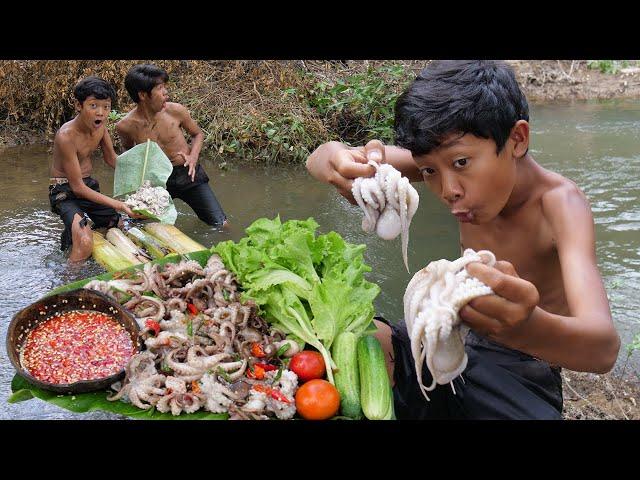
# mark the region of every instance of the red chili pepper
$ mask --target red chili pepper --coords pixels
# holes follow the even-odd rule
[[[154,335],[156,336],[159,334],[160,330],[160,326],[158,322],[154,320],[150,319],[146,319],[145,326],[150,329],[154,331]]]
[[[291,401],[280,391],[264,385],[257,384],[252,386],[252,389],[262,393],[264,393],[279,401],[286,403],[291,403]]]
[[[198,310],[197,308],[194,304],[190,303],[187,303],[187,307],[191,314],[196,315],[200,312]]]
[[[265,372],[268,371],[273,371],[278,370],[278,366],[277,368],[276,366],[264,363],[256,363],[253,365],[263,368]]]
[[[265,385],[260,384],[256,384],[252,386],[252,389],[265,394],[269,393],[270,388]]]
[[[252,370],[251,368],[247,370],[247,377],[250,378],[255,379],[259,379],[259,380],[263,379],[265,375],[265,371],[264,368],[263,368],[258,365],[254,365],[254,367]]]
[[[254,342],[252,346],[251,351],[252,355],[256,357],[261,358],[265,357],[266,355],[263,348],[261,344]]]
[[[281,391],[274,389],[270,389],[269,393],[271,397],[279,401],[281,401],[285,403],[291,403],[291,399],[290,401]]]

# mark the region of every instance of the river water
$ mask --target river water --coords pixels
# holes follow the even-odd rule
[[[624,364],[627,358],[625,347],[639,331],[640,286],[640,101],[610,101],[536,106],[531,109],[531,152],[539,163],[575,181],[590,199],[596,224],[597,256],[610,300],[614,320],[623,343],[616,368]],[[210,159],[200,158],[211,179],[211,185],[232,223],[231,231],[217,231],[200,222],[188,206],[177,199],[178,218],[175,226],[206,246],[228,239],[239,240],[250,223],[257,218],[280,215],[282,220],[313,217],[320,224],[319,234],[334,230],[350,242],[367,244],[365,257],[372,270],[368,278],[380,285],[382,291],[376,302],[377,313],[394,322],[402,318],[402,295],[411,275],[404,269],[399,238],[389,243],[360,230],[361,213],[328,186],[314,181],[303,168],[222,165]],[[49,208],[47,194],[49,155],[46,146],[26,146],[0,149],[0,293],[0,333],[4,340],[10,320],[17,311],[46,294],[51,288],[103,272],[100,267],[91,261],[80,268],[70,268],[58,246],[63,223]],[[433,260],[459,257],[457,222],[423,187],[416,185],[422,201],[412,223],[409,247],[409,265],[412,273]],[[14,373],[2,341],[0,356],[0,419],[109,419],[118,417],[102,412],[74,414],[36,399],[16,404],[6,403]],[[103,193],[112,193],[113,171],[100,160],[95,163],[94,176],[100,180]],[[640,371],[640,352],[631,356],[627,370]]]

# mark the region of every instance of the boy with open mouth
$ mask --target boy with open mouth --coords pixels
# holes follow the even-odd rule
[[[588,200],[573,182],[538,165],[529,151],[530,130],[528,104],[509,66],[497,61],[432,61],[398,99],[395,108],[396,146],[386,146],[375,139],[363,147],[352,148],[337,142],[324,143],[307,159],[307,168],[316,179],[333,184],[344,197],[355,203],[350,191],[355,177],[370,177],[376,172],[366,161],[389,162],[413,182],[423,181],[430,192],[446,205],[459,222],[461,253],[466,249],[493,251],[498,261],[494,268],[477,262],[468,264],[467,272],[489,286],[495,294],[477,297],[460,309],[461,321],[471,329],[466,338],[467,368],[454,382],[456,394],[447,386],[437,386],[427,403],[419,389],[406,324],[377,322],[377,336],[388,353],[388,370],[393,379],[397,418],[425,419],[440,418],[493,419],[561,419],[563,403],[560,368],[604,374],[614,368],[621,342],[613,324],[608,299],[596,261],[594,223]],[[433,383],[429,371],[424,368],[422,379],[424,386]]]
[[[94,76],[89,76],[78,82],[74,89],[76,117],[62,125],[55,135],[53,150],[53,161],[50,171],[49,199],[52,211],[61,217],[65,226],[61,238],[61,249],[65,251],[71,247],[68,260],[74,262],[85,260],[92,254],[93,240],[89,220],[97,227],[109,228],[118,225],[120,218],[119,212],[123,212],[133,218],[138,218],[125,203],[100,193],[99,182],[90,176],[93,168],[92,155],[96,149],[101,148],[105,162],[114,169],[116,164],[116,154],[106,124],[111,109],[116,100],[115,89],[102,79]]]
[[[131,68],[125,78],[125,86],[131,98],[137,105],[115,125],[124,149],[129,149],[149,139],[157,143],[173,164],[173,171],[165,183],[172,198],[180,198],[192,208],[200,220],[212,226],[227,226],[227,218],[209,184],[209,177],[198,160],[204,139],[204,134],[185,107],[179,103],[169,102],[167,84],[169,77],[165,70],[151,64],[141,64]],[[191,144],[187,143],[182,129],[192,137]]]

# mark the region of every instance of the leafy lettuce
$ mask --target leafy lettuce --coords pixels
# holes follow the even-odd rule
[[[235,273],[244,290],[243,298],[252,298],[261,309],[267,320],[276,328],[296,337],[317,349],[324,356],[329,381],[333,382],[332,370],[335,366],[330,354],[332,342],[340,332],[350,331],[357,335],[372,333],[377,329],[373,323],[374,310],[373,301],[380,291],[378,286],[364,279],[364,273],[372,270],[363,260],[364,245],[355,245],[347,242],[336,232],[315,236],[318,225],[314,219],[281,221],[278,216],[272,220],[265,218],[258,219],[246,229],[247,235],[238,242],[228,241],[222,242],[210,249],[221,257],[226,266]]]

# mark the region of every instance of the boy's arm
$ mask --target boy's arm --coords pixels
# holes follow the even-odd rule
[[[180,125],[192,138],[190,152],[178,152],[185,158],[185,166],[189,169],[188,173],[192,180],[193,181],[195,177],[195,169],[204,140],[204,134],[200,128],[191,116],[187,108],[179,104],[177,110],[180,121]]]
[[[356,203],[351,192],[353,180],[358,177],[372,177],[375,173],[375,169],[366,163],[370,159],[376,159],[379,163],[383,162],[391,164],[412,182],[422,181],[422,177],[409,151],[395,146],[383,145],[379,140],[373,140],[361,147],[349,147],[339,142],[328,142],[317,148],[308,158],[306,162],[306,167],[311,175],[318,180],[334,185],[340,194],[349,200],[352,204]]]
[[[470,264],[467,271],[493,288],[497,295],[477,298],[464,308],[461,314],[468,324],[494,325],[487,332],[490,338],[549,362],[572,370],[605,373],[611,370],[618,356],[620,341],[612,320],[608,300],[596,262],[594,224],[588,201],[577,188],[562,187],[547,193],[543,198],[543,211],[552,228],[560,260],[565,293],[571,316],[555,315],[537,307],[537,289],[534,294],[531,290],[532,284],[517,277],[516,273],[503,268],[504,273],[479,264]]]
[[[107,129],[105,128],[104,134],[100,144],[103,154],[104,160],[110,167],[115,169],[117,155],[114,149],[113,143],[109,133]]]
[[[61,165],[66,177],[69,181],[70,188],[77,197],[86,199],[96,203],[108,206],[117,210],[128,214],[129,216],[136,217],[127,205],[122,202],[95,191],[85,185],[82,179],[82,174],[75,146],[69,139],[63,138],[56,136],[54,143],[54,149],[61,159]]]

